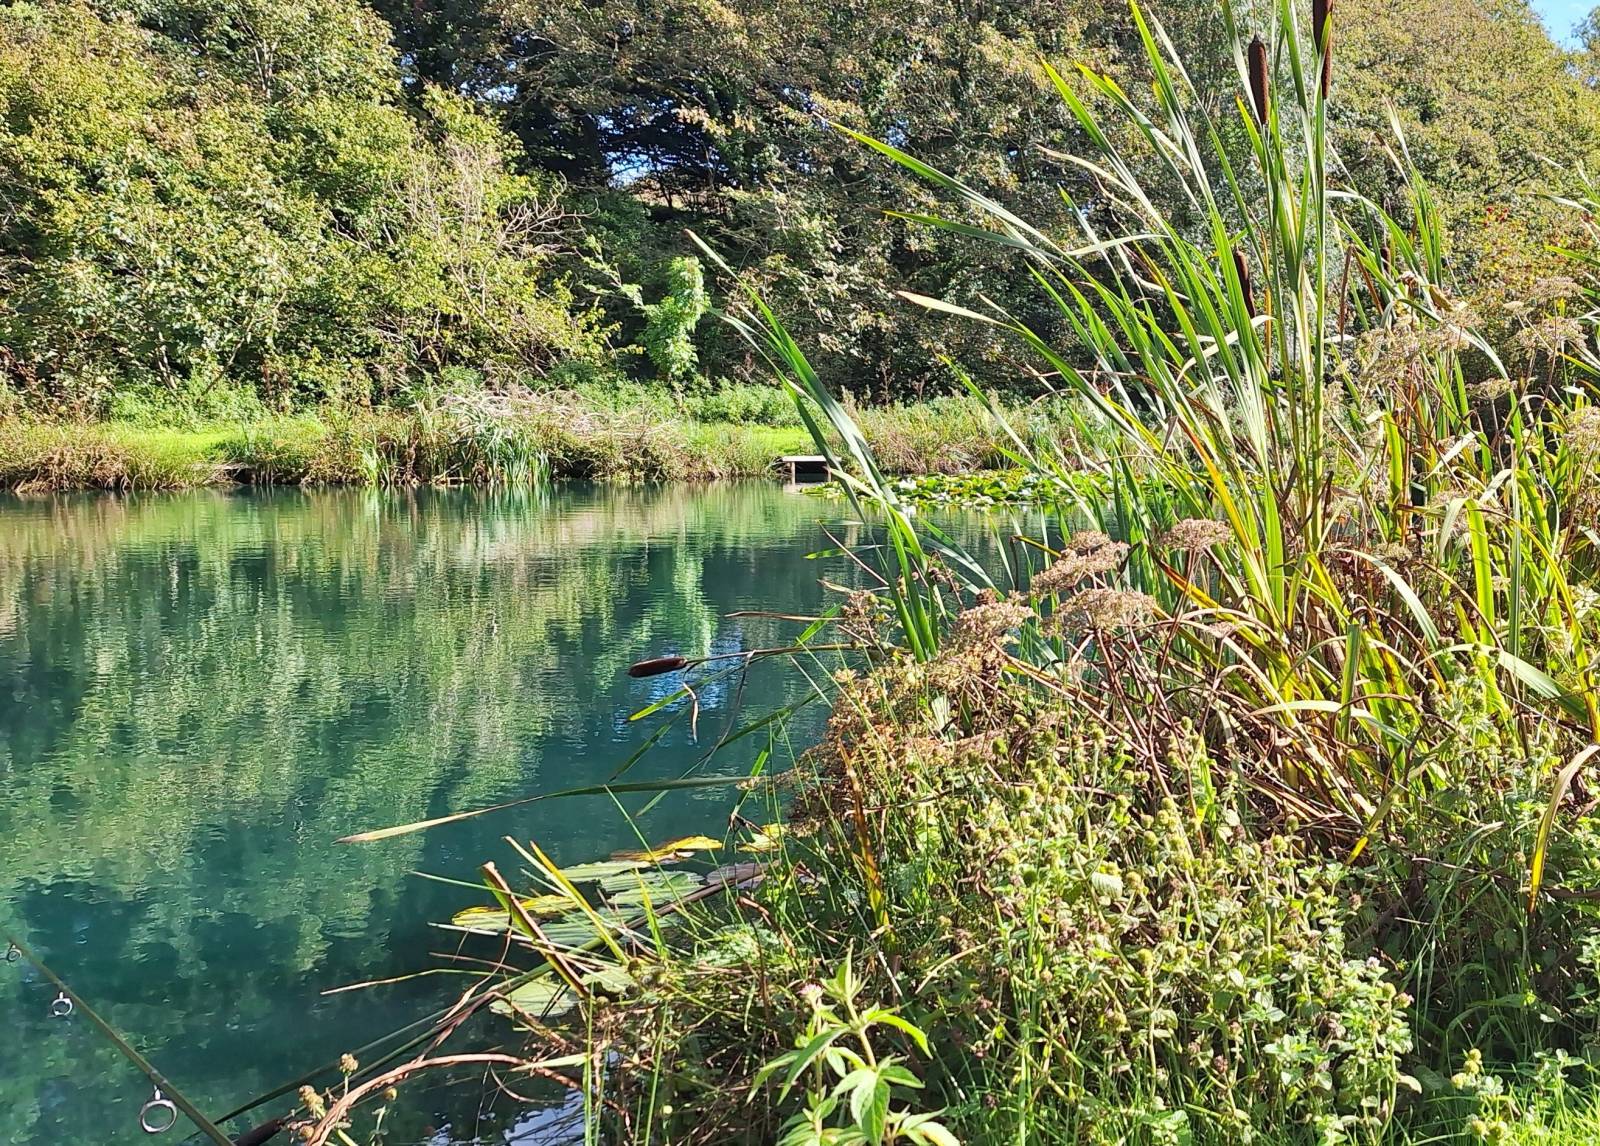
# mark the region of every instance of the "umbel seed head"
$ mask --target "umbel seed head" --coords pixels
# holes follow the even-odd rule
[[[1267,47],[1258,35],[1253,37],[1248,47],[1248,77],[1255,113],[1258,121],[1264,128],[1267,124],[1269,112],[1269,80]]]

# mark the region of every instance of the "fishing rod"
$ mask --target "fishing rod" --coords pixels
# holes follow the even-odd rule
[[[19,957],[27,959],[60,992],[50,1006],[50,1015],[64,1019],[80,1010],[132,1064],[152,1082],[153,1095],[139,1110],[139,1126],[148,1134],[160,1134],[172,1129],[178,1120],[180,1111],[216,1146],[262,1146],[283,1129],[285,1118],[274,1118],[234,1139],[225,1133],[202,1113],[174,1084],[140,1053],[22,941],[8,934],[5,962],[14,964]]]

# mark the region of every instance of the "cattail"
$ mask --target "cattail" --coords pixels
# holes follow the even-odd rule
[[[1258,35],[1253,37],[1248,47],[1248,79],[1255,110],[1258,121],[1264,128],[1268,122],[1270,89],[1269,84],[1268,59],[1267,47]]]
[[[686,658],[677,654],[638,661],[627,669],[629,677],[640,678],[649,677],[675,671],[684,667],[690,662]]]
[[[286,1123],[286,1119],[282,1117],[276,1117],[242,1134],[234,1140],[234,1146],[263,1146],[279,1133]]]
[[[1247,312],[1250,318],[1254,320],[1257,314],[1254,302],[1250,268],[1245,253],[1241,248],[1235,247],[1232,251],[1233,262],[1240,285]]]
[[[1313,42],[1322,60],[1321,83],[1322,98],[1327,99],[1330,91],[1331,83],[1332,32],[1331,19],[1333,0],[1312,0]]]

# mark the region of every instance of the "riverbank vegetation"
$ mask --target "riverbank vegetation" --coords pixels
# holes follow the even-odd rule
[[[732,385],[704,401],[681,400],[648,392],[601,400],[579,394],[523,392],[437,394],[408,408],[324,408],[236,423],[204,420],[176,427],[159,421],[83,423],[21,418],[0,422],[0,487],[28,492],[80,489],[133,491],[244,483],[274,485],[536,485],[555,480],[644,481],[704,480],[773,475],[778,456],[814,453],[815,444],[789,398],[775,389]],[[927,475],[962,474],[1007,464],[1010,441],[994,424],[985,402],[953,396],[906,405],[894,404],[857,411],[870,439],[891,472]],[[1046,401],[1013,411],[1025,433],[1050,434],[1068,424],[1057,404]]]
[[[706,771],[678,782],[745,788],[724,843],[751,853],[711,871],[683,841],[564,871],[512,836],[518,887],[486,865],[489,929],[522,969],[469,989],[462,1006],[496,1005],[527,1033],[528,1050],[505,1063],[581,1093],[591,1135],[636,1142],[1591,1142],[1600,1044],[1600,831],[1592,778],[1600,732],[1594,675],[1597,426],[1593,198],[1579,170],[1556,173],[1568,192],[1532,207],[1567,237],[1545,274],[1498,301],[1452,245],[1449,186],[1436,193],[1398,114],[1390,121],[1386,168],[1347,169],[1350,147],[1333,128],[1346,89],[1333,62],[1364,31],[1343,4],[1280,2],[1257,11],[1221,4],[1215,54],[1196,53],[1146,9],[1130,10],[1143,50],[1139,86],[1097,69],[1042,70],[1080,141],[1058,160],[1093,177],[1068,229],[1036,225],[1025,212],[890,140],[856,134],[863,156],[924,180],[920,225],[1000,252],[1066,340],[1001,301],[907,296],[932,317],[1014,340],[1075,404],[1078,431],[1053,443],[1018,433],[1012,454],[1048,496],[986,565],[911,508],[798,336],[751,279],[729,323],[794,393],[839,472],[852,516],[878,525],[856,556],[874,576],[780,651],[833,705],[827,736],[789,772],[772,780],[760,719],[719,737]],[[754,669],[661,656],[640,661],[634,675],[687,672],[680,699],[689,711],[706,676]],[[307,1123],[321,1140],[349,1110]]]

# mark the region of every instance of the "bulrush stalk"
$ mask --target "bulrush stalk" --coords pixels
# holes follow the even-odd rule
[[[1268,49],[1259,36],[1254,36],[1248,47],[1248,66],[1249,84],[1257,119],[1265,130],[1269,116],[1270,82],[1268,67]]]
[[[676,655],[669,655],[639,661],[631,665],[627,671],[629,676],[635,678],[651,677],[679,670],[690,664],[688,658]]]
[[[1313,37],[1314,45],[1321,60],[1321,94],[1325,100],[1328,96],[1331,88],[1332,36],[1331,16],[1333,7],[1333,0],[1312,0]]]
[[[1257,314],[1254,300],[1250,269],[1247,257],[1242,249],[1235,246],[1232,251],[1232,256],[1236,273],[1238,277],[1247,313],[1253,321]]]

